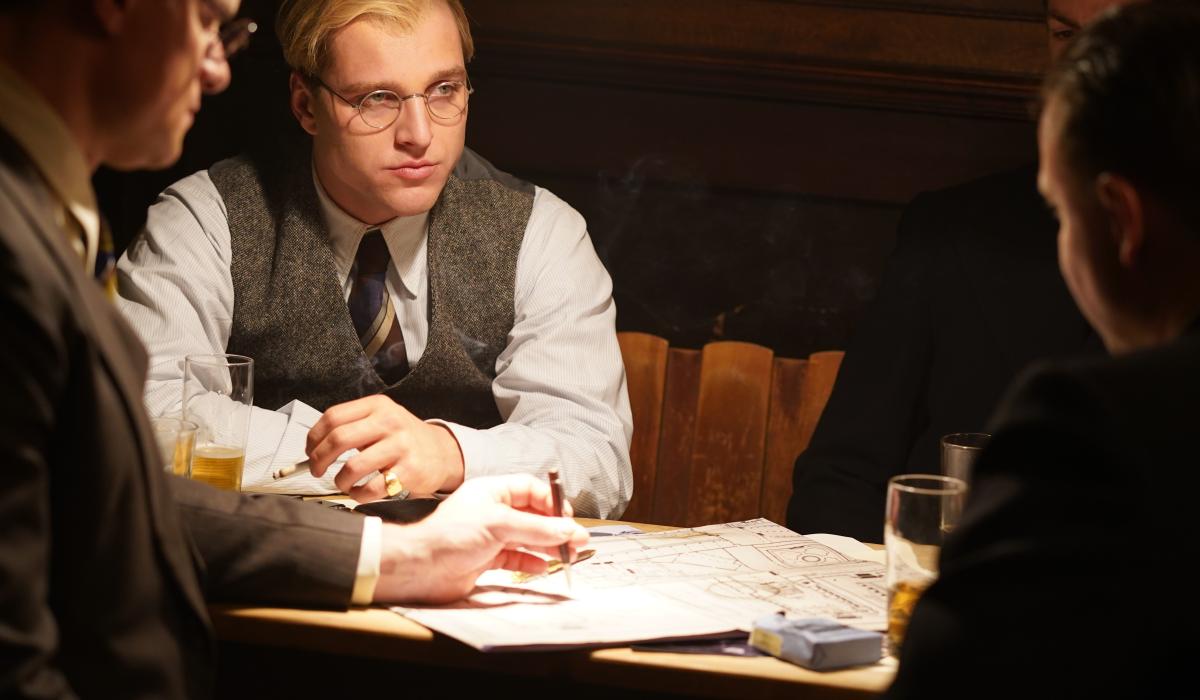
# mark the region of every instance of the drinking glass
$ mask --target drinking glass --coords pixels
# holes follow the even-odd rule
[[[175,417],[164,416],[152,419],[151,423],[158,446],[163,467],[166,472],[186,477],[191,477],[191,466],[196,434],[198,427],[194,422]]]
[[[215,355],[190,355],[185,358],[183,397],[183,417],[198,425],[192,464],[192,478],[226,490],[240,490],[247,441],[249,420],[253,403],[253,359],[239,355],[219,354]]]
[[[914,606],[922,593],[936,579],[940,550],[946,536],[957,524],[962,512],[967,486],[961,479],[934,474],[903,474],[889,480],[887,491],[884,540],[887,560],[886,581],[888,592],[888,626],[887,631],[890,653],[897,656]]]
[[[941,437],[941,473],[946,476],[957,478],[969,484],[974,463],[977,458],[992,436],[985,433],[953,433]]]

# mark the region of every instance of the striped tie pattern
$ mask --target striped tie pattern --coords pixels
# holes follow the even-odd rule
[[[390,258],[384,238],[378,228],[367,232],[360,243],[351,272],[352,283],[348,304],[352,321],[366,354],[370,357],[380,378],[387,384],[393,384],[408,374],[409,368],[403,337],[386,284],[387,271]]]
[[[99,283],[110,301],[115,301],[117,294],[116,257],[111,229],[106,220],[102,215],[98,243],[98,247],[94,271],[94,277]]]

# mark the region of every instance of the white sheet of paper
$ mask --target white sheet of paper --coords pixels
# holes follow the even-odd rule
[[[865,629],[886,629],[886,594],[883,565],[848,556],[828,545],[762,519],[743,522],[637,535],[596,538],[591,543],[597,554],[572,567],[573,589],[568,593],[560,572],[522,583],[510,572],[490,571],[480,577],[475,591],[464,601],[450,606],[393,608],[396,612],[481,650],[553,648],[623,644],[641,641],[675,639],[750,629],[757,618],[783,609],[791,617],[824,617]]]
[[[243,490],[252,492],[297,495],[328,495],[340,492],[333,480],[347,459],[358,452],[352,450],[340,456],[321,478],[316,478],[307,471],[303,470],[278,480],[272,478],[273,474],[283,467],[297,463],[308,458],[305,449],[308,432],[321,416],[321,412],[298,400],[294,400],[274,413],[288,421],[282,438],[269,459],[248,460],[243,473]],[[254,434],[252,425],[251,441]]]

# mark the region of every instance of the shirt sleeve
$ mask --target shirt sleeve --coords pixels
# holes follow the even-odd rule
[[[623,364],[615,330],[615,308],[610,277],[595,252],[581,215],[553,194],[539,187],[517,263],[514,326],[497,361],[493,391],[503,424],[482,431],[443,421],[431,421],[450,428],[462,449],[466,477],[521,472],[544,476],[552,466],[560,469],[565,493],[578,516],[616,518],[622,514],[632,494],[632,472],[629,457],[632,423]]]
[[[118,307],[139,336],[149,352],[150,364],[145,394],[146,408],[152,417],[180,411],[182,399],[183,358],[190,354],[225,354],[231,332],[235,293],[230,270],[231,244],[225,205],[205,170],[178,181],[163,192],[148,211],[146,226],[118,261]],[[254,407],[250,422],[262,455],[250,451],[246,456],[248,463],[272,457],[287,425],[276,412]]]

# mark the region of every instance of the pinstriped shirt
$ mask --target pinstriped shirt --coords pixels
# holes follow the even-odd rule
[[[514,297],[514,326],[498,359],[492,389],[503,424],[483,431],[433,418],[453,432],[462,450],[466,477],[521,472],[542,476],[553,466],[561,470],[566,494],[579,516],[620,517],[633,491],[628,451],[633,428],[616,332],[610,278],[595,253],[582,216],[550,192],[538,187],[517,263]],[[146,229],[119,261],[120,307],[151,351],[152,379],[167,380],[180,377],[178,358],[188,354],[224,352],[230,337],[235,294],[230,271],[231,244],[225,206],[206,172],[199,172],[168,187],[149,211]],[[387,280],[411,364],[421,358],[428,336],[427,216],[394,219],[380,226],[391,256]],[[337,207],[316,182],[322,217],[330,234],[336,271],[348,296],[350,267],[364,232],[371,229]],[[258,417],[251,429],[283,423]]]

